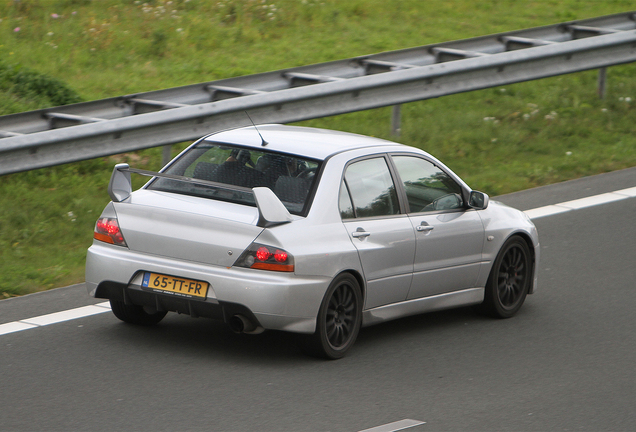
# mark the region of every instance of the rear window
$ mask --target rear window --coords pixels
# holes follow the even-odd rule
[[[202,141],[184,154],[163,173],[182,176],[195,179],[216,182],[220,186],[203,185],[163,178],[157,178],[147,188],[151,189],[197,196],[255,206],[253,194],[248,189],[255,187],[268,187],[273,191],[292,214],[305,214],[314,185],[316,175],[321,162],[292,155],[245,148],[227,144]]]

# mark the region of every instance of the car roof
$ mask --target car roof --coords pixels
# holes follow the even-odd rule
[[[270,124],[265,125],[251,126],[214,133],[205,137],[204,141],[218,142],[262,149],[262,138],[267,144],[263,149],[297,155],[309,158],[323,160],[332,155],[340,152],[362,148],[386,146],[410,147],[382,139],[344,132],[316,128]]]

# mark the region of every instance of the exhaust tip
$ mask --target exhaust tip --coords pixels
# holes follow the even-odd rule
[[[256,325],[244,316],[240,315],[234,315],[229,319],[228,323],[230,327],[234,332],[239,333],[259,334],[265,330],[261,327]]]
[[[245,322],[246,320],[242,317],[238,315],[234,315],[229,319],[228,323],[233,332],[240,333],[244,332],[245,326]]]

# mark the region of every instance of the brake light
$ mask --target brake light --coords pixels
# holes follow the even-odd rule
[[[234,265],[240,267],[273,271],[290,272],[294,272],[294,263],[293,256],[287,252],[278,248],[274,248],[260,244],[252,243],[237,260]]]
[[[256,252],[256,259],[263,262],[266,261],[270,258],[272,254],[271,253],[265,246],[261,246]]]
[[[287,261],[288,260],[288,256],[287,252],[280,250],[276,250],[275,254],[274,252],[274,257],[277,262],[283,263]]]
[[[111,244],[122,246],[127,246],[120,229],[116,218],[103,217],[98,219],[94,231],[94,239]]]

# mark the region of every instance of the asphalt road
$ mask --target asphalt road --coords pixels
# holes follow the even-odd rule
[[[536,219],[542,243],[539,287],[514,319],[498,320],[481,317],[468,308],[417,316],[363,329],[350,355],[340,361],[322,361],[306,357],[297,347],[293,336],[272,331],[257,336],[237,335],[216,322],[171,314],[155,328],[127,326],[108,313],[0,336],[0,431],[64,430],[93,431],[105,430],[310,431],[357,431],[405,419],[426,422],[407,431],[459,430],[470,431],[634,430],[636,422],[636,223],[636,197],[621,201]],[[500,197],[505,202],[524,210],[620,189],[636,186],[636,168]],[[82,286],[74,286],[0,302],[0,324],[103,301],[88,298]]]

